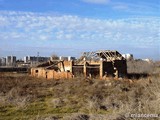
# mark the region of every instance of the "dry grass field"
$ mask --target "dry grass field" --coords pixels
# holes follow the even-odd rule
[[[0,120],[64,120],[122,120],[137,119],[141,120],[143,118],[135,118],[126,116],[126,113],[133,114],[160,114],[160,65],[157,63],[152,66],[148,67],[148,69],[149,76],[145,77],[127,79],[115,80],[112,79],[108,80],[89,79],[80,77],[78,78],[66,80],[49,80],[33,78],[27,74],[5,73],[0,73]],[[153,119],[158,120],[158,118],[144,118],[149,120]],[[138,67],[138,69],[146,67],[146,65]],[[130,71],[134,71],[130,69],[134,67],[129,67]],[[150,68],[153,70],[149,70]]]

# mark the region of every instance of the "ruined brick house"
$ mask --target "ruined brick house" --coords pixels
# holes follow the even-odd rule
[[[46,63],[40,65],[35,68],[32,68],[31,70],[31,74],[32,76],[41,77],[48,79],[59,79],[64,78],[68,79],[69,78],[81,76],[81,75],[85,77],[94,77],[102,79],[104,79],[107,77],[115,77],[113,78],[125,77],[127,74],[127,69],[126,60],[118,51],[102,50],[101,51],[91,52],[84,52],[82,56],[77,60],[62,60],[50,61]]]
[[[49,61],[45,63],[38,65],[37,67],[31,68],[31,75],[39,78],[54,79],[68,79],[73,77],[72,72],[71,74],[70,69],[72,65],[72,61],[64,61],[60,60],[57,60],[53,61]]]

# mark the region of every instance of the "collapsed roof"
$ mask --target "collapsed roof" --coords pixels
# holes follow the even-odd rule
[[[125,59],[118,51],[114,50],[115,51],[107,50],[98,50],[100,51],[92,52],[84,52],[80,58],[80,59],[84,59],[85,58],[87,60],[98,60],[102,59],[108,61],[121,60],[125,60]]]
[[[42,63],[37,66],[38,67],[43,67],[45,69],[54,69],[55,71],[60,70],[58,66],[58,63],[62,62],[60,61],[47,61],[49,62]]]

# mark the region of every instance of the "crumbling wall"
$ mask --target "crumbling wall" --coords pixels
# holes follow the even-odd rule
[[[72,67],[72,61],[63,61],[58,63],[58,68],[62,71],[71,71]]]
[[[32,76],[40,78],[45,76],[45,73],[44,68],[31,68],[31,74]]]
[[[69,79],[73,78],[73,76],[71,72],[55,72],[54,70],[54,73],[53,78],[56,79]]]
[[[71,72],[58,72],[54,70],[49,70],[42,68],[31,68],[31,76],[37,77],[38,78],[53,79],[69,79],[73,77],[73,76]]]
[[[38,77],[38,73],[39,69],[35,68],[31,68],[31,76]]]
[[[53,79],[54,75],[54,72],[56,71],[52,70],[46,70],[45,72],[45,76],[42,77],[45,77],[47,79]]]

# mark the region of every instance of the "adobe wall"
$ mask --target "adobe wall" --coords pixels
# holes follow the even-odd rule
[[[73,77],[72,73],[68,72],[58,72],[54,71],[53,78],[56,79],[68,79],[73,78]]]
[[[54,72],[56,71],[52,70],[45,70],[46,73],[44,77],[43,75],[44,78],[49,79],[53,79],[54,75]]]
[[[72,63],[73,65],[72,61],[64,61],[59,63],[58,64],[58,69],[59,67],[61,71],[72,71]]]
[[[31,68],[31,76],[38,77],[38,73],[36,73],[37,68],[36,70],[36,68]]]
[[[57,72],[53,70],[46,70],[43,68],[31,68],[31,76],[37,77],[38,78],[53,79],[69,79],[73,77],[72,73],[70,72]]]
[[[45,77],[45,72],[44,68],[31,68],[31,75],[39,78],[44,77]]]

